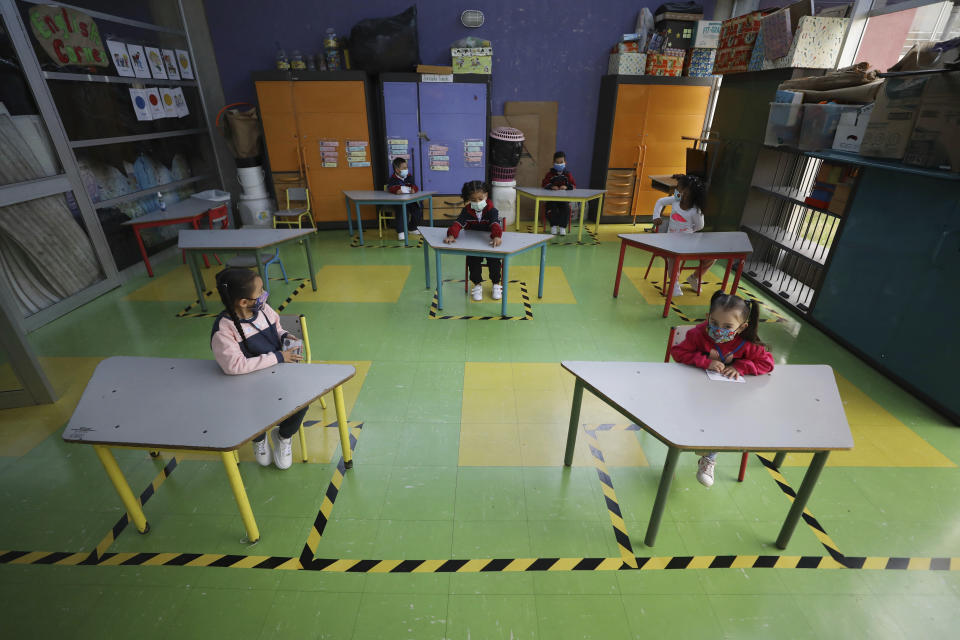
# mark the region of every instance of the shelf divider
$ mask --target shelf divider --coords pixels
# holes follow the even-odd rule
[[[107,200],[94,203],[94,207],[99,210],[137,199],[159,191],[167,191],[184,186],[210,178],[210,174],[204,174],[161,185],[157,185],[121,196]]]
[[[143,141],[168,138],[191,135],[208,134],[207,128],[195,128],[174,131],[160,132],[148,134],[141,134],[108,138],[98,138],[74,141],[70,141],[70,146],[75,149],[123,143]]]

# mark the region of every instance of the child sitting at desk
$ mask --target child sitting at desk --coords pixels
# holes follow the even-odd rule
[[[387,190],[394,194],[406,194],[415,193],[419,190],[409,173],[407,160],[401,157],[397,157],[393,161],[392,166],[394,171],[387,183]],[[422,209],[419,202],[407,203],[407,229],[403,229],[403,218],[400,205],[395,207],[395,227],[400,241],[405,240],[405,233],[408,229],[412,234],[419,234],[416,228],[422,224]]]
[[[554,165],[548,172],[542,182],[542,188],[552,190],[575,190],[576,186],[573,176],[566,168],[565,155],[563,151],[557,151],[554,155]],[[567,226],[570,221],[570,202],[546,202],[546,216],[551,225],[551,234],[566,235]]]
[[[671,354],[677,362],[720,373],[727,378],[736,379],[743,375],[758,375],[771,373],[774,368],[774,358],[758,337],[759,307],[757,302],[747,301],[735,295],[730,295],[718,290],[711,298],[710,309],[706,320],[689,331],[684,340],[671,349]],[[697,480],[708,488],[713,484],[716,452],[708,452],[701,457],[698,465]]]
[[[454,243],[463,229],[485,231],[490,231],[491,246],[496,247],[502,243],[502,230],[498,211],[487,197],[491,189],[487,183],[474,180],[463,184],[461,195],[466,205],[461,211],[456,221],[448,230],[444,242],[448,244]],[[483,258],[478,256],[466,256],[466,262],[469,272],[469,278],[474,285],[471,294],[474,301],[482,301],[482,266]],[[487,257],[487,263],[492,283],[492,299],[498,300],[502,299],[502,286],[501,279],[502,259]]]
[[[216,360],[225,374],[232,375],[245,374],[284,363],[298,362],[303,359],[297,348],[283,349],[285,331],[281,327],[278,314],[266,302],[269,293],[264,291],[262,278],[253,271],[243,268],[226,268],[216,275],[216,286],[224,307],[215,320],[211,334],[211,347]],[[307,411],[306,407],[281,422],[271,435],[273,447],[272,456],[264,434],[253,440],[255,459],[262,466],[269,466],[271,461],[280,469],[288,469],[292,463],[292,451],[291,438],[298,430]]]
[[[698,176],[679,174],[672,176],[677,182],[677,188],[674,194],[657,200],[652,216],[653,229],[658,230],[664,220],[660,215],[668,205],[671,210],[667,228],[667,233],[693,233],[702,230],[704,226],[703,210],[705,195],[705,186]],[[715,259],[704,263],[685,281],[696,291],[703,273],[714,264]],[[683,295],[679,280],[674,286],[673,297]],[[668,258],[666,269],[670,272],[673,266],[673,260]]]

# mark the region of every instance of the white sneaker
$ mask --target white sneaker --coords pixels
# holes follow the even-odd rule
[[[418,229],[414,229],[409,232],[413,235],[421,235],[421,233]]]
[[[698,277],[694,274],[686,279],[686,282],[695,292],[698,288],[700,283]]]
[[[272,461],[271,453],[265,437],[264,439],[258,442],[254,441],[253,446],[256,462],[265,467],[270,465]]]
[[[560,236],[565,236],[567,235],[567,231],[566,227],[558,227]]]
[[[501,284],[494,284],[492,287],[492,300],[501,300],[502,296],[503,288]]]
[[[271,438],[273,446],[273,461],[276,467],[284,470],[290,468],[292,464],[292,438],[284,438],[280,437],[278,428],[271,432]]]
[[[675,297],[679,297],[683,295],[680,284],[678,282],[674,287],[672,296]]]
[[[696,476],[699,483],[706,487],[712,487],[714,480],[714,476],[715,460],[703,456],[699,458],[698,465],[698,470]]]
[[[475,284],[471,291],[472,299],[475,301],[482,301],[482,284]]]
[[[551,226],[551,234],[553,235],[557,235],[558,233],[558,226],[554,225],[555,226]]]
[[[404,241],[405,239],[405,234],[403,233],[398,233],[398,240],[400,241]]]

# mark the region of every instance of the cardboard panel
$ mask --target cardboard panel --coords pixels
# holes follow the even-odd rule
[[[529,149],[537,168],[537,174],[542,178],[552,166],[552,157],[557,148],[556,136],[557,128],[558,102],[504,102],[504,115],[508,117],[526,115],[537,115],[540,119],[539,138],[537,148]],[[579,175],[583,175],[584,185],[586,181],[590,158],[573,158],[568,157],[567,161],[575,178]],[[583,168],[578,174],[578,166]],[[539,178],[537,183],[539,187]]]

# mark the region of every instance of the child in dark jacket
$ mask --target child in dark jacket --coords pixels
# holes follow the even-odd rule
[[[449,229],[444,242],[448,244],[455,243],[462,229],[490,232],[491,246],[496,247],[501,244],[502,230],[499,213],[487,196],[491,189],[487,183],[479,181],[470,181],[463,185],[461,196],[466,205],[461,211],[456,221]],[[473,284],[471,294],[474,301],[482,301],[482,257],[467,255],[466,260],[470,279]],[[492,298],[499,301],[502,297],[502,287],[501,278],[502,260],[487,257],[487,263],[492,283]]]
[[[393,173],[387,183],[387,190],[394,194],[404,194],[415,193],[420,191],[409,173],[407,160],[399,157],[392,160]],[[395,207],[395,227],[400,241],[405,240],[405,233],[408,229],[412,234],[419,234],[416,228],[422,224],[422,209],[419,202],[407,203],[407,229],[403,229],[403,217],[399,206]]]
[[[576,184],[572,175],[566,168],[565,155],[563,151],[557,151],[554,155],[554,165],[546,175],[542,182],[542,188],[552,190],[576,190]],[[570,202],[546,202],[546,216],[551,226],[551,234],[566,235],[567,227],[570,220]]]

